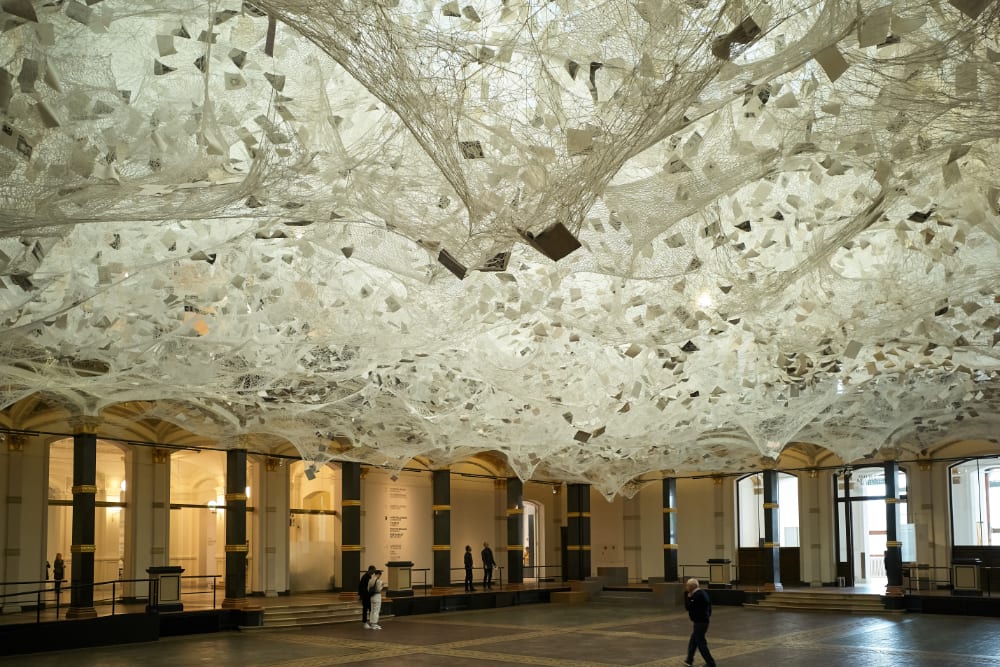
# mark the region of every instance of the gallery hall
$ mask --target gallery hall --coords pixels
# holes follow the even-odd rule
[[[707,642],[723,664],[1000,664],[1000,221],[1000,1],[977,0],[0,0],[0,664],[214,664],[225,665],[429,664],[663,665],[690,662],[700,621],[686,609],[696,597],[715,609]],[[358,593],[368,566],[380,571],[381,609],[371,618]]]

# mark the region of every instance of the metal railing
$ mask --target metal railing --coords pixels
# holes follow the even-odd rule
[[[99,582],[80,584],[66,584],[47,581],[32,581],[0,582],[1,587],[44,584],[38,588],[0,595],[0,599],[24,597],[34,597],[35,615],[36,623],[41,622],[41,614],[49,600],[47,594],[52,592],[52,598],[55,604],[55,619],[59,620],[63,606],[69,606],[62,604],[62,591],[68,591],[71,602],[74,590],[79,590],[89,589],[93,596],[92,602],[93,606],[102,605],[110,605],[112,617],[117,613],[117,609],[124,601],[119,597],[119,592],[125,590],[118,585],[141,583],[147,583],[155,597],[158,590],[158,580],[154,578],[149,579],[119,579]],[[110,597],[100,597],[94,593],[100,588],[108,586],[112,589]]]
[[[148,584],[147,595],[128,596],[127,600],[138,601],[146,600],[149,608],[156,608],[159,601],[159,578],[147,578],[119,579],[74,585],[68,581],[57,583],[51,580],[20,581],[0,582],[0,589],[7,591],[10,587],[35,586],[33,588],[0,594],[0,607],[9,598],[13,598],[16,603],[33,603],[35,614],[35,622],[41,622],[42,611],[46,609],[50,603],[54,603],[55,620],[62,618],[64,609],[72,607],[73,591],[89,589],[93,596],[91,602],[93,606],[110,606],[110,615],[119,614],[119,608],[126,604],[126,592],[134,585]],[[181,590],[181,595],[212,593],[212,609],[217,607],[216,582],[220,575],[188,575],[180,578],[191,580],[211,580],[211,590]],[[63,603],[63,592],[68,592],[69,603]],[[110,595],[101,596],[101,592],[107,591],[110,587]]]
[[[450,568],[450,572],[460,571],[462,573],[461,584],[455,582],[453,576],[450,576],[450,585],[453,586],[464,585],[465,575],[465,567],[454,567]],[[496,571],[497,575],[495,579],[498,583],[498,588],[503,589],[503,567],[498,565],[493,568]],[[478,572],[483,573],[486,568],[478,567],[473,567],[473,573]],[[482,585],[482,575],[477,580],[474,575],[473,585],[477,584]]]

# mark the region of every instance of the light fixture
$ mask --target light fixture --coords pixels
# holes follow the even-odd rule
[[[710,293],[706,292],[702,292],[697,298],[697,303],[700,307],[704,309],[709,308],[713,305],[713,299]]]
[[[126,490],[127,486],[126,481],[124,478],[120,483],[120,489],[123,494]]]
[[[245,495],[247,500],[249,500],[251,493],[251,491],[250,486],[246,486],[245,489]]]

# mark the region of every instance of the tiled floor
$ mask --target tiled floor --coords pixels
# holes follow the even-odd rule
[[[582,606],[543,604],[385,619],[383,631],[365,631],[358,623],[336,624],[299,629],[234,632],[162,639],[158,642],[0,658],[0,665],[57,667],[192,666],[244,667],[248,666],[315,667],[356,664],[368,667],[540,665],[554,667],[655,667],[682,664],[691,626],[683,612],[642,601],[632,594],[607,592],[598,600]],[[1000,619],[919,614],[886,617],[819,613],[773,612],[716,605],[708,639],[719,665],[750,666],[870,667],[1000,665]]]

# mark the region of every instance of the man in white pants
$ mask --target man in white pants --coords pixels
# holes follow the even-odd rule
[[[379,623],[380,613],[382,602],[382,590],[386,587],[381,578],[382,574],[382,570],[376,570],[372,576],[369,587],[371,606],[369,617],[369,622],[372,628],[376,630],[381,630],[382,628]]]

